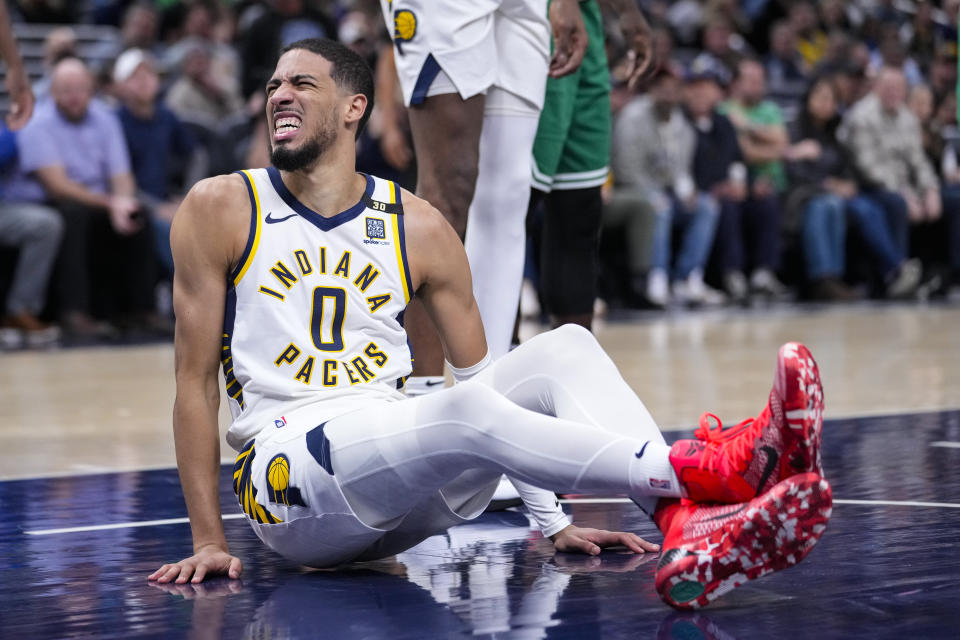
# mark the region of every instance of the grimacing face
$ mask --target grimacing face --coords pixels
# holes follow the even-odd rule
[[[339,121],[344,96],[330,75],[331,63],[321,56],[303,49],[295,49],[282,55],[266,88],[267,95],[266,112],[272,164],[280,170],[294,171],[310,167],[331,148],[342,133]]]

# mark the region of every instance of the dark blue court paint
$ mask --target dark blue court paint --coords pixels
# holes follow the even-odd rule
[[[177,560],[190,552],[189,527],[183,524],[42,536],[25,535],[24,531],[182,517],[185,511],[175,470],[156,471],[0,483],[0,634],[3,638],[138,637],[255,638],[432,638],[461,637],[584,638],[865,638],[888,637],[956,638],[960,622],[955,585],[960,574],[960,509],[838,504],[825,537],[801,565],[742,587],[698,614],[676,614],[659,601],[652,585],[656,557],[607,552],[597,558],[553,553],[551,545],[528,530],[526,517],[518,513],[488,514],[393,559],[356,565],[335,572],[303,571],[263,547],[243,520],[226,520],[227,538],[245,566],[243,581],[212,580],[197,588],[148,585],[145,577],[165,561]],[[960,441],[960,411],[826,422],[824,434],[824,462],[837,499],[877,499],[960,503],[960,449],[930,447],[932,441]],[[579,524],[634,531],[656,542],[661,536],[633,504],[573,505]],[[222,468],[221,498],[225,514],[239,512],[230,484],[230,467]]]

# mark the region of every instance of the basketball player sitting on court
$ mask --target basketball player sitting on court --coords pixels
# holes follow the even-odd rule
[[[218,364],[222,364],[233,418],[226,440],[239,451],[232,485],[256,535],[276,553],[304,565],[323,567],[393,555],[482,512],[503,473],[511,477],[533,517],[558,550],[596,554],[609,546],[624,546],[639,554],[659,548],[631,534],[579,528],[562,512],[552,492],[627,494],[655,521],[665,537],[655,585],[664,600],[675,607],[700,607],[741,583],[801,561],[822,534],[831,511],[831,493],[820,466],[821,389],[816,363],[802,344],[781,347],[769,403],[758,417],[725,431],[703,419],[695,438],[667,446],[653,419],[588,331],[568,325],[534,338],[496,362],[490,362],[463,246],[437,210],[394,184],[355,172],[354,140],[373,104],[371,70],[349,49],[327,40],[304,40],[286,47],[266,88],[273,167],[205,180],[191,190],[174,221],[177,397],[173,414],[177,459],[191,523],[195,555],[162,567],[149,577],[162,582],[199,582],[212,573],[239,577],[242,562],[228,553],[218,501]],[[457,386],[431,395],[407,399],[399,389],[412,366],[402,321],[404,308],[415,292],[436,324]]]

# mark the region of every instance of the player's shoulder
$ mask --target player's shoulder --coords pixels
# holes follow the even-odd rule
[[[204,209],[232,207],[229,205],[242,205],[249,204],[249,196],[245,180],[239,173],[232,173],[205,178],[196,182],[187,194],[187,199],[193,205]],[[249,211],[248,207],[245,211]]]
[[[404,226],[407,238],[425,240],[438,239],[452,229],[441,212],[429,202],[404,189],[401,189],[401,200],[403,204]]]
[[[223,228],[236,224],[246,228],[250,225],[251,206],[246,184],[242,176],[238,174],[225,174],[199,180],[190,189],[179,209],[176,216],[181,223],[188,222],[202,227]]]

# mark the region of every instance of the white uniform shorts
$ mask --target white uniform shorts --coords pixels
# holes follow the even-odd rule
[[[543,105],[549,63],[550,35],[546,0],[381,0],[384,17],[395,44],[395,62],[406,106],[420,104],[428,96],[456,92],[464,99],[486,92],[495,86],[523,99],[540,110]]]
[[[278,417],[273,426],[267,427],[241,449],[234,468],[233,486],[241,507],[256,534],[268,547],[288,559],[311,567],[331,567],[354,560],[369,560],[393,555],[411,547],[428,537],[477,517],[487,506],[499,481],[499,474],[477,474],[478,482],[456,483],[419,504],[400,521],[381,529],[365,525],[350,507],[332,471],[330,460],[330,443],[324,432],[325,423],[331,419],[329,404],[320,402]],[[364,411],[389,416],[394,409],[391,401],[370,399]],[[415,399],[399,401],[410,404]]]

